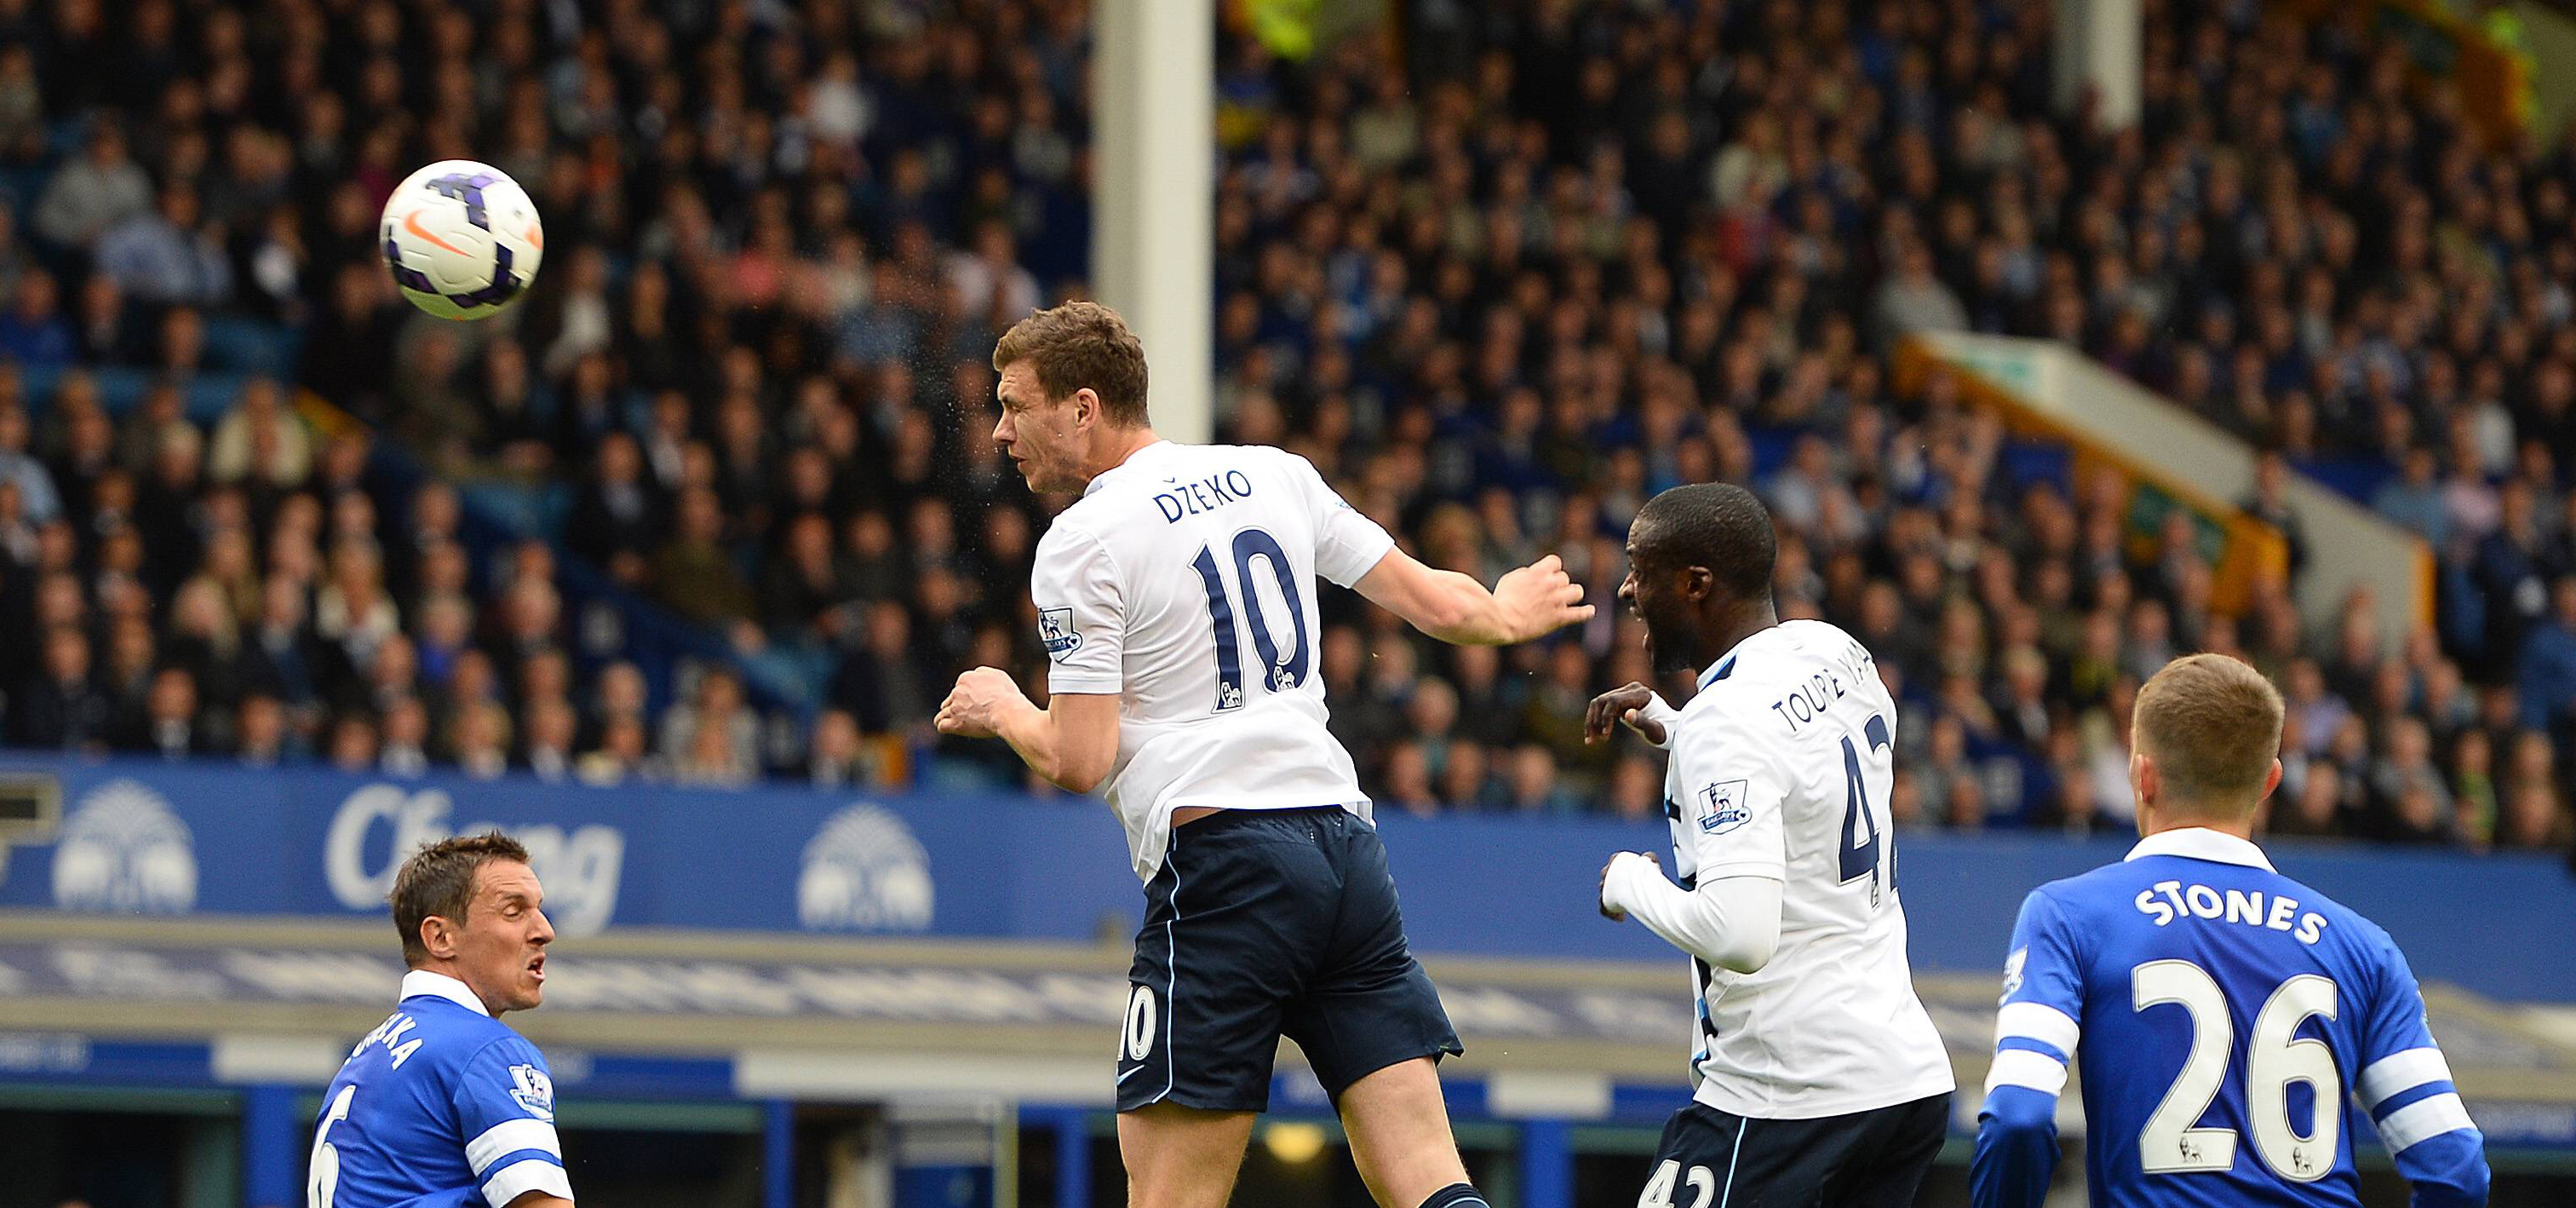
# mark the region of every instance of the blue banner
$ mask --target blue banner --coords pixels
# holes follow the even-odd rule
[[[945,809],[903,798],[872,800],[794,791],[717,792],[645,787],[607,789],[555,786],[520,780],[390,779],[308,771],[258,773],[209,765],[60,762],[43,766],[61,777],[63,817],[51,842],[14,842],[0,886],[0,904],[92,911],[310,915],[380,914],[401,856],[436,838],[495,825],[527,844],[545,885],[547,912],[566,936],[593,935],[614,924],[889,933],[1008,934],[1007,899],[971,890],[980,871],[1008,863],[1008,830],[992,824],[990,809]],[[940,901],[932,872],[933,851],[955,891]]]
[[[1094,941],[1133,929],[1142,901],[1116,820],[1096,801],[1001,794],[829,792],[792,785],[729,790],[642,786],[607,788],[448,776],[396,779],[312,770],[251,771],[223,765],[14,757],[0,761],[0,773],[54,777],[61,787],[59,822],[1,834],[0,907],[131,913],[379,917],[400,854],[434,838],[495,824],[530,846],[557,929],[573,938],[625,926]],[[1598,918],[1593,893],[1601,863],[1615,850],[1661,850],[1669,841],[1663,825],[1474,816],[1425,819],[1389,815],[1381,821],[1414,947],[1430,954],[1657,960],[1673,954],[1642,927]],[[2576,917],[2576,884],[2553,858],[2284,843],[2270,848],[2282,871],[2374,919],[2397,938],[2422,976],[2500,998],[2576,1002],[2576,964],[2549,958]],[[2127,843],[2025,834],[1965,835],[1903,831],[1899,876],[1917,968],[1979,974],[1999,967],[2015,912],[2028,888],[2120,858]]]

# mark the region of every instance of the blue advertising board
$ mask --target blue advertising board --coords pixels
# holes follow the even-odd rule
[[[558,930],[573,937],[632,926],[1091,941],[1134,925],[1142,900],[1117,823],[1096,801],[1003,794],[830,792],[786,784],[734,790],[635,785],[607,788],[450,776],[399,779],[304,769],[255,771],[213,764],[16,757],[0,759],[0,774],[49,776],[60,782],[60,823],[12,838],[0,863],[0,906],[78,911],[348,917],[379,916],[399,855],[432,838],[497,824],[531,847]],[[1433,954],[1663,960],[1671,951],[1639,926],[1602,921],[1592,902],[1599,867],[1614,850],[1658,850],[1669,841],[1662,824],[1477,816],[1422,819],[1390,813],[1381,820],[1415,948]],[[2271,848],[2282,870],[2371,917],[2393,933],[2423,976],[2507,1000],[2576,1002],[2576,964],[2548,959],[2576,917],[2576,880],[2553,858],[2289,844]],[[2126,843],[2040,835],[1904,832],[1901,881],[1916,966],[1934,972],[1981,972],[1998,966],[2020,899],[2031,886],[2120,858]]]

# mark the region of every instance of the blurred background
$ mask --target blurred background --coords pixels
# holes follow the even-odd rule
[[[1123,1200],[1106,1102],[1137,895],[1106,811],[1033,782],[1003,745],[937,739],[927,722],[957,670],[992,663],[1043,689],[1027,558],[1050,516],[991,447],[991,341],[1030,308],[1081,295],[1118,305],[1146,339],[1164,433],[1292,448],[1425,560],[1485,578],[1554,551],[1604,607],[1589,627],[1504,652],[1436,647],[1348,593],[1327,593],[1320,652],[1336,727],[1379,805],[1415,936],[1470,1044],[1449,1085],[1472,1169],[1500,1208],[1630,1203],[1662,1117],[1686,1098],[1687,978],[1653,937],[1593,917],[1593,874],[1610,850],[1663,847],[1659,759],[1636,742],[1580,743],[1587,697],[1646,672],[1635,623],[1611,608],[1628,518],[1657,489],[1711,479],[1754,486],[1780,520],[1782,613],[1831,619],[1869,644],[1904,709],[1894,794],[1916,970],[1969,1089],[1982,1082],[1996,965],[2022,892],[2123,851],[2127,709],[2141,678],[2181,652],[2236,653],[2283,686],[2287,777],[2263,824],[2283,868],[2385,924],[2414,959],[2509,1206],[2576,1198],[2576,888],[2568,869],[2576,743],[2576,4],[2459,0],[0,0],[0,954],[0,1208],[299,1205],[318,1090],[391,998],[398,965],[380,904],[400,851],[488,821],[530,842],[565,938],[546,1008],[519,1021],[554,1063],[575,1183],[590,1204],[1082,1206]],[[487,323],[443,323],[398,300],[374,228],[395,181],[441,157],[490,161],[537,197],[550,247],[531,298]],[[1366,1204],[1292,1046],[1237,1203]],[[1974,1090],[1924,1204],[1961,1204]],[[2403,1195],[2366,1142],[2371,1195]]]

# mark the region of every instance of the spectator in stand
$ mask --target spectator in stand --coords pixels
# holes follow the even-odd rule
[[[381,738],[376,761],[378,769],[385,775],[403,778],[418,777],[429,769],[430,724],[426,707],[417,696],[404,695],[392,699],[382,712]]]
[[[827,708],[819,714],[811,732],[805,762],[804,779],[814,787],[829,790],[857,787],[879,782],[882,776],[854,717],[844,710]]]
[[[290,747],[290,725],[284,708],[276,697],[254,692],[242,700],[236,711],[234,726],[236,738],[235,756],[241,766],[256,769],[276,768],[297,754]]]
[[[744,703],[740,678],[728,668],[710,666],[699,673],[695,692],[688,704],[672,708],[663,718],[660,747],[663,758],[684,781],[724,784],[744,783],[757,773],[758,723]]]
[[[534,698],[521,710],[527,722],[517,763],[541,780],[551,783],[562,783],[573,774],[578,727],[578,717],[569,702],[560,696]]]
[[[376,770],[378,737],[374,723],[368,715],[352,712],[345,712],[335,715],[331,723],[328,751],[328,763],[335,769],[348,774],[366,774]]]
[[[86,248],[104,232],[151,207],[152,191],[149,175],[129,158],[125,136],[115,118],[102,116],[92,120],[82,154],[53,171],[40,195],[30,221],[37,235],[62,248]]]
[[[2552,610],[2526,637],[2517,662],[2521,725],[2533,731],[2561,735],[2562,743],[2576,738],[2570,731],[2576,727],[2576,574],[2566,574],[2557,580],[2551,592]]]
[[[71,322],[60,310],[59,288],[52,275],[40,269],[29,269],[18,276],[6,314],[0,314],[0,351],[20,365],[51,368],[72,362],[77,347]]]
[[[572,551],[604,569],[620,582],[633,587],[645,583],[648,557],[662,523],[658,499],[643,477],[643,463],[634,437],[624,432],[611,432],[600,438],[592,464],[592,479],[577,494],[567,523],[566,540]]]
[[[19,516],[29,525],[44,525],[62,512],[55,479],[44,463],[28,452],[30,431],[26,412],[19,406],[0,404],[0,482],[15,488]]]
[[[43,641],[42,671],[11,694],[11,741],[16,746],[93,753],[106,749],[111,720],[111,701],[92,682],[88,639],[76,628],[65,626],[49,630]]]
[[[299,487],[311,472],[312,454],[310,436],[303,422],[289,408],[276,381],[258,377],[245,384],[232,407],[216,425],[207,454],[206,477],[217,483],[229,484],[249,481],[269,489],[284,491]]]
[[[716,493],[704,487],[690,487],[679,494],[673,535],[653,553],[646,580],[655,598],[687,620],[718,629],[747,622],[754,610],[752,592],[744,581],[733,551],[724,543],[724,511]]]
[[[222,305],[232,291],[231,266],[217,238],[200,228],[199,200],[192,186],[176,182],[163,186],[153,209],[130,216],[107,228],[97,241],[95,255],[98,270],[114,280],[127,296],[149,305]]]

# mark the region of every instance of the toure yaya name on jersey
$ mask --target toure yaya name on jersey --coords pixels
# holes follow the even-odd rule
[[[1855,640],[1840,658],[1811,672],[1807,680],[1771,704],[1770,709],[1786,724],[1788,734],[1796,735],[1802,727],[1828,711],[1849,694],[1848,684],[1874,673],[1874,657]]]

